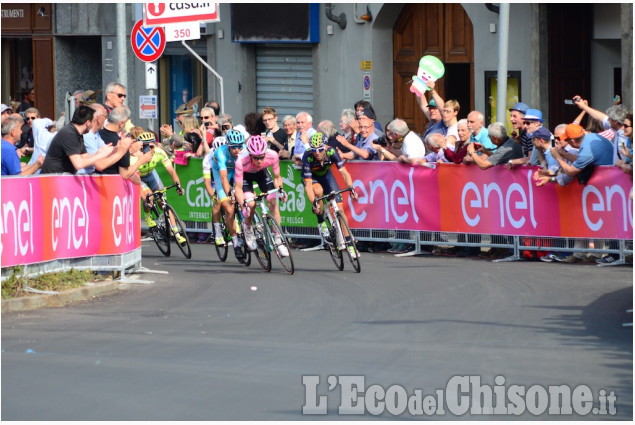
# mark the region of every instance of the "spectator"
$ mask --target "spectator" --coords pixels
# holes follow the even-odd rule
[[[22,103],[20,105],[17,111],[17,112],[21,113],[26,111],[26,110],[30,108],[35,107],[35,90],[34,88],[29,91],[30,92],[25,92],[23,95]]]
[[[312,126],[313,122],[311,115],[305,111],[301,111],[296,116],[296,137],[292,153],[292,158],[295,164],[300,167],[302,166],[302,159],[305,152],[309,145],[309,140],[316,131]]]
[[[376,117],[375,111],[371,103],[365,100],[360,100],[354,104],[354,108],[356,115],[360,115],[358,114],[365,109],[369,109],[373,116]],[[383,135],[382,127],[380,123],[374,117],[374,125],[377,132],[378,137]]]
[[[288,150],[287,137],[285,131],[279,127],[277,119],[277,114],[275,109],[271,107],[265,107],[261,113],[261,117],[266,129],[265,139],[269,144],[270,149],[278,153],[280,159],[290,159],[290,154]]]
[[[437,163],[448,162],[441,147],[445,143],[445,138],[442,134],[438,133],[431,133],[426,140],[427,149],[427,153],[423,159],[419,162],[421,165]]]
[[[438,138],[434,139],[440,144],[443,154],[448,161],[456,164],[460,164],[466,162],[467,150],[467,146],[469,143],[471,134],[469,130],[467,120],[463,119],[457,122],[457,130],[458,140],[453,149],[447,146],[447,140],[445,137],[442,141]]]
[[[487,129],[484,126],[484,116],[482,112],[477,111],[473,111],[468,114],[467,118],[467,122],[468,128],[471,134],[470,141],[474,143],[478,143],[486,149],[490,151],[495,151],[496,147],[489,138]]]
[[[13,113],[13,109],[9,106],[5,104],[1,104],[1,109],[0,107],[1,113],[1,117],[0,119],[3,120],[7,117],[11,115]]]
[[[214,114],[216,117],[220,117],[221,113],[220,112],[220,106],[218,102],[216,101],[210,101],[205,104],[205,107],[210,107],[214,110]]]
[[[614,105],[610,107],[603,113],[588,106],[588,103],[576,95],[574,99],[575,104],[583,111],[587,113],[589,117],[601,123],[604,131],[598,134],[612,142],[614,147],[613,156],[613,164],[619,159],[622,159],[621,154],[621,146],[625,144],[626,138],[623,125],[628,112],[622,105]]]
[[[22,128],[22,134],[21,138],[19,142],[16,146],[16,148],[25,148],[22,156],[33,152],[34,142],[33,130],[32,129],[33,121],[38,118],[40,118],[39,110],[33,107],[28,109],[24,112],[24,120],[25,122]]]
[[[586,184],[592,173],[595,166],[602,165],[613,165],[613,145],[605,138],[595,133],[591,133],[585,134],[583,128],[577,124],[568,124],[560,138],[567,141],[574,148],[580,149],[577,154],[572,154],[555,147],[550,150],[553,157],[557,160],[565,175],[558,176],[558,184],[565,185],[573,180],[573,177],[577,177],[581,184]],[[556,183],[556,178],[552,178],[551,181]]]
[[[92,154],[98,151],[100,147],[106,144],[102,139],[99,132],[103,129],[107,119],[107,114],[106,109],[103,105],[94,103],[90,107],[93,111],[93,119],[90,131],[83,135],[84,143],[87,153]],[[93,174],[95,171],[95,165],[91,165],[78,171],[78,174]],[[120,140],[117,136],[116,141]]]
[[[217,122],[223,136],[224,135],[228,132],[227,131],[233,128],[233,122],[232,118],[230,114],[225,113],[218,116],[218,118]]]
[[[331,147],[338,148],[343,147],[337,140],[338,133],[336,128],[332,121],[328,120],[323,120],[318,124],[317,129],[318,133],[322,133],[327,140],[326,144]]]
[[[534,146],[529,163],[532,165],[538,165],[542,167],[543,171],[552,176],[555,176],[560,167],[558,163],[551,154],[550,149],[553,145],[553,136],[547,128],[540,126],[533,132],[527,133],[527,137],[531,139]],[[508,161],[509,165],[513,165],[515,161],[520,161],[518,159]],[[524,160],[524,158],[519,159]]]
[[[365,107],[362,111],[358,112],[359,129],[360,133],[357,137],[355,144],[350,143],[340,136],[337,139],[342,145],[348,148],[351,152],[345,153],[339,152],[340,158],[348,160],[378,160],[378,152],[373,147],[373,142],[377,140],[378,136],[375,130],[375,116],[371,109]]]
[[[130,169],[130,158],[129,149],[133,139],[128,135],[122,137],[123,130],[130,117],[130,110],[127,106],[123,105],[112,109],[108,116],[108,120],[98,132],[100,138],[104,143],[112,145],[115,149],[113,153],[107,157],[99,160],[95,164],[95,171],[101,174],[119,174],[125,179],[129,179],[133,174]],[[93,113],[93,122],[97,121],[96,127],[99,127],[99,123],[103,123],[104,119],[101,115],[102,111],[96,106]],[[94,116],[97,111],[97,117]]]
[[[422,140],[417,134],[409,130],[407,123],[403,120],[398,118],[389,123],[386,128],[386,138],[395,149],[400,149],[402,154],[395,156],[387,150],[382,148],[379,152],[383,154],[390,160],[396,160],[401,163],[412,165],[418,164],[425,156],[426,151]]]
[[[16,151],[15,145],[20,139],[22,131],[22,122],[16,117],[9,116],[2,120],[1,129],[2,138],[1,141],[1,175],[29,175],[33,174],[40,169],[43,163],[44,159],[42,155],[38,157],[37,161],[30,165],[26,165],[23,167]]]
[[[425,116],[430,122],[426,130],[423,135],[423,139],[426,140],[428,135],[433,133],[437,133],[441,134],[445,137],[447,134],[447,128],[443,123],[442,116],[439,108],[443,109],[444,105],[444,101],[435,90],[435,82],[427,81],[426,84],[431,88],[430,92],[432,97],[428,103],[427,99],[423,96],[420,97],[416,96],[416,100]]]
[[[114,147],[109,144],[102,146],[96,154],[88,154],[86,150],[82,136],[89,131],[92,124],[93,112],[93,108],[83,105],[75,110],[71,123],[66,126],[56,134],[51,142],[42,167],[41,174],[54,173],[69,173],[74,174],[80,169],[92,165],[99,160],[108,156],[113,152]]]
[[[526,130],[524,124],[524,117],[529,108],[529,106],[519,101],[513,108],[509,109],[510,113],[510,119],[513,129],[511,137],[519,143],[520,143],[523,149],[523,156],[528,156],[529,151],[533,148],[532,142],[526,135]]]
[[[266,133],[266,129],[265,125],[262,120],[261,115],[255,112],[250,112],[245,115],[244,120],[244,125],[249,135],[257,135],[262,136],[263,133]]]
[[[78,108],[82,102],[83,100],[84,91],[82,90],[77,90],[73,92],[72,96],[74,97],[75,101],[75,108]]]
[[[209,151],[208,143],[202,143],[203,139],[203,135],[199,128],[199,122],[197,118],[192,115],[187,114],[182,117],[182,135],[186,144],[183,145],[194,155],[186,155],[191,156],[204,157]]]
[[[115,82],[110,82],[106,87],[104,92],[105,100],[103,105],[109,115],[113,108],[120,106],[122,106],[127,96],[125,87],[119,83]]]
[[[201,125],[200,129],[201,134],[205,134],[207,131],[211,131],[212,135],[213,135],[212,139],[221,135],[221,131],[218,125],[216,116],[213,108],[209,107],[205,107],[200,111]]]
[[[449,100],[444,102],[444,106],[442,110],[442,116],[443,124],[447,129],[446,140],[446,144],[450,149],[454,148],[455,143],[458,139],[457,125],[458,121],[458,114],[460,110],[460,106],[457,100]]]
[[[633,113],[628,113],[624,121],[623,129],[625,140],[620,148],[622,159],[616,161],[615,165],[621,168],[625,172],[632,175],[632,160],[633,156],[632,139],[632,121]]]
[[[297,134],[296,127],[296,121],[294,116],[290,115],[287,115],[282,119],[283,129],[285,132],[287,139],[287,148],[291,155],[293,150],[295,146],[295,142]]]
[[[351,143],[353,140],[356,133],[351,126],[355,125],[358,133],[358,124],[356,120],[356,115],[354,110],[350,109],[344,109],[341,114],[341,120],[339,125],[344,134],[343,135],[344,138]],[[345,153],[349,151],[347,148],[337,146]]]
[[[506,128],[503,123],[496,122],[488,125],[488,132],[490,140],[497,146],[496,152],[487,158],[486,155],[475,155],[475,146],[471,142],[467,147],[467,155],[471,157],[476,165],[484,170],[496,165],[508,163],[512,159],[523,157],[522,147],[515,142],[512,138],[508,137]]]
[[[34,149],[31,158],[27,165],[31,165],[38,160],[41,155],[45,157],[49,146],[57,131],[55,124],[50,118],[40,118],[33,121]],[[41,170],[37,170],[36,174],[39,174]]]

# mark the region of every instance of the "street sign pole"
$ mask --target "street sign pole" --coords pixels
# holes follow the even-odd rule
[[[188,46],[183,39],[182,42],[183,46],[194,56],[206,67],[214,74],[219,81],[221,98],[220,105],[221,109],[220,113],[224,113],[224,104],[225,106],[224,97],[224,90],[223,79],[221,75],[219,74],[206,62],[189,46]]]

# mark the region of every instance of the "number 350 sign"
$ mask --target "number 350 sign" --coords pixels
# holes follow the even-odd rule
[[[197,22],[185,22],[187,23],[168,24],[164,25],[165,28],[166,42],[200,39],[200,24]]]

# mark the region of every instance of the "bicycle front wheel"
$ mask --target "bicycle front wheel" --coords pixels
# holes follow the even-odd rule
[[[336,241],[336,235],[340,233],[342,229],[338,229],[337,223],[329,223],[329,231],[331,235],[330,240],[326,242],[329,253],[332,259],[338,270],[342,271],[344,268],[344,263],[343,254],[342,250],[339,250]]]
[[[267,236],[264,229],[264,223],[260,212],[256,211],[253,218],[252,228],[256,237],[257,247],[254,253],[258,262],[265,271],[269,272],[271,269],[271,254],[267,246],[268,245]]]
[[[221,209],[221,216],[220,223],[221,231],[220,235],[216,234],[216,230],[214,225],[214,239],[215,239],[219,236],[223,237],[225,244],[223,245],[217,245],[215,241],[214,242],[215,248],[220,261],[225,262],[227,258],[228,252],[228,239],[226,225],[225,225],[223,212]]]
[[[170,238],[169,223],[166,223],[165,219],[165,215],[156,206],[151,209],[151,214],[156,223],[156,226],[153,226],[150,230],[152,236],[157,246],[160,251],[164,256],[169,257],[171,253],[170,244]]]
[[[176,212],[172,206],[166,203],[166,212],[171,213],[175,221],[176,229],[180,235],[184,237],[185,241],[182,243],[175,243],[179,248],[185,257],[189,259],[191,258],[191,250],[188,236],[186,231],[186,227],[182,220],[178,216]],[[170,225],[171,232],[176,240],[176,233]]]
[[[342,212],[338,211],[336,215],[336,219],[338,220],[340,227],[345,234],[347,232],[350,237],[350,240],[346,240],[346,252],[353,267],[358,274],[361,270],[361,267],[359,259],[359,252],[357,249],[355,241],[348,225]]]
[[[288,274],[294,274],[294,264],[289,244],[286,237],[285,237],[279,224],[270,216],[266,216],[266,223],[270,230],[273,241],[273,248],[282,266]]]

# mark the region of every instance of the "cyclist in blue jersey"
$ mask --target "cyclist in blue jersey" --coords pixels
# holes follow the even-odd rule
[[[338,191],[339,188],[330,167],[334,164],[338,169],[347,186],[352,188],[353,184],[351,176],[345,168],[345,164],[334,148],[326,144],[327,139],[323,134],[318,132],[312,136],[309,143],[309,147],[304,154],[302,160],[302,177],[304,180],[306,193],[309,201],[313,206],[313,212],[317,215],[319,233],[325,238],[329,236],[329,231],[323,216],[323,202],[315,206],[315,199],[320,197],[333,191]],[[337,200],[340,210],[343,210],[343,203],[341,195],[337,195]],[[360,256],[352,246],[348,247],[353,256]],[[359,197],[354,190],[351,193],[351,197],[355,200]],[[351,239],[351,235],[345,234],[347,240]]]
[[[220,218],[221,206],[216,197],[216,193],[214,187],[214,183],[212,171],[212,164],[214,160],[214,152],[222,145],[226,144],[226,140],[224,136],[219,136],[214,139],[209,153],[207,153],[202,162],[204,186],[212,201],[212,223],[220,223]],[[223,239],[223,244],[225,243]]]
[[[226,144],[221,146],[215,150],[212,163],[212,168],[213,178],[216,196],[225,212],[225,223],[229,231],[237,260],[242,261],[244,258],[243,252],[240,248],[241,240],[236,237],[237,232],[234,218],[235,214],[234,205],[230,197],[233,185],[234,185],[235,163],[238,156],[244,148],[244,135],[239,131],[231,129],[225,134]],[[225,243],[221,231],[220,224],[215,222],[216,244],[220,245]]]

